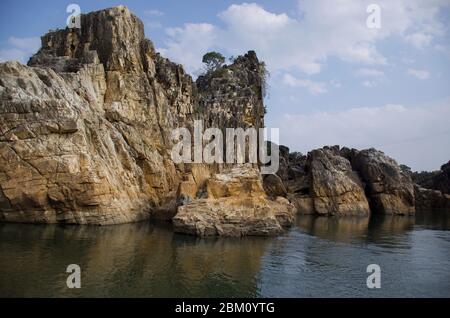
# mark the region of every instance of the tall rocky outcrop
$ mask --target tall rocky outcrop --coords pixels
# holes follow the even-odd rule
[[[259,62],[253,51],[237,59],[235,64],[228,67],[225,74],[209,79],[201,78],[196,84],[180,65],[174,63],[156,53],[151,41],[145,38],[143,23],[124,6],[112,8],[81,15],[81,29],[65,29],[50,32],[42,37],[42,48],[30,60],[27,67],[16,62],[0,63],[0,220],[13,222],[67,223],[84,224],[114,224],[141,220],[152,216],[169,219],[176,213],[179,205],[186,203],[184,192],[190,192],[192,197],[187,201],[196,199],[208,179],[222,167],[197,164],[173,164],[170,154],[173,144],[171,133],[175,127],[192,127],[195,118],[205,119],[207,125],[253,126],[258,128],[263,125],[264,106],[262,101]]]
[[[239,127],[244,129],[249,127],[264,128],[264,117],[263,90],[265,78],[265,71],[264,66],[258,59],[254,51],[249,51],[248,53],[235,59],[232,65],[226,65],[218,70],[199,77],[196,82],[199,95],[198,111],[201,119],[203,119],[205,126],[222,128],[233,127]]]

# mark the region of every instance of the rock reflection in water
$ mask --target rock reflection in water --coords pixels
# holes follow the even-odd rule
[[[189,236],[174,234],[170,226],[144,223],[103,227],[9,224],[0,224],[0,297],[236,297],[450,297],[449,272],[450,228],[447,214],[419,213],[415,217],[393,216],[355,217],[326,217],[298,216],[296,226],[282,236],[269,238],[248,237],[242,238],[201,239]],[[382,289],[370,291],[366,285],[366,268],[368,264],[379,264],[382,268]],[[66,284],[67,274],[65,270],[69,264],[81,265],[81,289],[67,289]]]
[[[369,217],[327,217],[305,216],[299,216],[296,224],[308,234],[329,240],[333,240],[345,242],[349,242],[356,238],[364,236],[367,232],[369,221]]]
[[[256,276],[260,269],[260,259],[264,252],[267,239],[261,238],[231,239],[199,239],[192,237],[174,234],[169,229],[144,223],[106,227],[37,225],[7,224],[0,224],[0,269],[0,295],[9,297],[14,296],[49,296],[152,297],[191,297],[207,295],[221,297],[234,296],[251,297],[256,295]],[[82,270],[82,288],[70,290],[66,286],[66,266],[73,263],[80,265]]]
[[[326,217],[302,216],[297,219],[297,225],[308,234],[321,238],[334,241],[347,243],[358,242],[384,243],[387,238],[393,245],[395,242],[395,236],[402,234],[413,229],[415,222],[414,217],[389,215],[382,216],[381,215],[369,217]]]

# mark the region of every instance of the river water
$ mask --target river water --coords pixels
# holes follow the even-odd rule
[[[371,297],[450,297],[450,215],[441,213],[418,213],[415,217],[383,216],[368,218],[343,217],[334,218],[299,216],[295,226],[280,237],[266,238],[253,237],[237,238],[202,239],[173,233],[169,225],[142,223],[104,227],[10,224],[0,224],[0,297]],[[365,283],[369,275],[366,271],[368,264],[378,264],[381,269],[381,289],[369,289]],[[66,284],[68,264],[78,264],[81,269],[81,289],[69,289]]]

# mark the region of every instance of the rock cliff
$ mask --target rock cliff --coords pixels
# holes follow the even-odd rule
[[[276,175],[261,176],[258,165],[174,163],[171,156],[173,130],[182,126],[192,131],[196,120],[201,120],[203,127],[232,128],[264,127],[264,67],[253,51],[237,58],[232,64],[200,77],[194,82],[181,66],[163,57],[156,52],[151,41],[145,38],[143,23],[125,7],[120,6],[81,15],[81,28],[52,31],[42,37],[42,47],[30,60],[27,66],[14,62],[0,63],[0,221],[17,222],[108,225],[154,218],[172,220],[176,231],[200,236],[219,235],[230,236],[279,234],[293,223],[295,213],[326,215],[413,214],[416,208],[450,207],[448,195],[415,186],[393,159],[374,149],[358,150],[333,146],[311,151],[307,156],[289,152],[288,147],[280,146],[280,169]],[[440,185],[448,181],[448,169],[444,167]]]
[[[219,127],[262,127],[264,110],[262,99],[259,62],[254,51],[238,58],[234,64],[227,67],[226,73],[216,78],[200,78],[196,84],[183,68],[156,53],[151,41],[145,38],[143,23],[124,6],[112,8],[81,15],[81,28],[52,31],[42,37],[42,48],[30,60],[27,67],[16,62],[0,63],[0,220],[14,222],[93,224],[114,224],[142,220],[153,216],[169,220],[177,211],[177,207],[184,202],[186,189],[190,189],[191,199],[195,199],[209,177],[222,167],[197,164],[174,164],[170,156],[172,145],[171,134],[174,128],[183,127],[191,128],[195,119],[204,119],[206,126],[225,125]]]

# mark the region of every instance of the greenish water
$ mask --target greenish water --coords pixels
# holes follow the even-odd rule
[[[240,239],[221,238],[217,239],[202,239],[172,233],[169,225],[155,225],[144,223],[104,227],[12,224],[0,224],[0,297],[267,297],[450,297],[450,216],[445,214],[420,213],[415,217],[335,218],[298,217],[297,224],[283,236],[272,238],[249,237]],[[81,289],[67,289],[65,268],[70,264],[78,264],[81,268]],[[378,264],[381,268],[381,289],[368,289],[366,267],[370,264]]]

